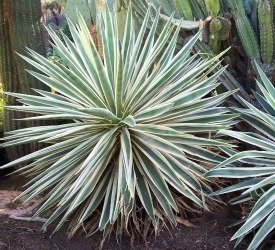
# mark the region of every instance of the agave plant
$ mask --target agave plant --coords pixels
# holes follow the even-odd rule
[[[257,249],[271,233],[274,233],[275,223],[275,88],[266,76],[260,67],[256,64],[257,69],[262,82],[257,81],[261,93],[255,93],[256,98],[261,105],[262,109],[258,109],[244,100],[243,101],[246,105],[248,109],[239,109],[242,119],[259,131],[256,133],[244,133],[225,130],[221,133],[257,147],[258,149],[241,152],[237,152],[231,149],[223,149],[231,157],[219,165],[214,169],[207,173],[207,177],[245,178],[239,183],[223,189],[214,193],[215,195],[240,191],[242,192],[240,196],[231,201],[232,205],[247,202],[253,202],[253,207],[250,212],[241,228],[236,232],[232,239],[237,239],[236,246],[242,241],[246,235],[257,229],[256,233],[248,248],[249,249]],[[253,165],[252,167],[229,167],[226,165],[235,161],[239,161],[243,163]]]
[[[64,33],[61,40],[52,30],[48,30],[56,50],[60,56],[62,62],[53,62],[33,51],[29,50],[30,58],[21,56],[41,72],[28,72],[51,88],[55,89],[56,93],[34,90],[39,95],[30,95],[15,93],[5,93],[17,98],[23,105],[6,107],[9,109],[37,114],[24,120],[47,119],[62,120],[62,124],[49,126],[32,127],[10,132],[5,138],[4,147],[37,141],[45,144],[45,148],[16,160],[2,167],[3,168],[20,165],[23,173],[33,176],[22,196],[28,197],[27,201],[37,196],[48,193],[33,216],[49,216],[44,227],[58,218],[59,222],[56,231],[70,218],[70,234],[74,233],[85,222],[92,219],[92,230],[100,229],[107,233],[116,225],[119,233],[133,221],[135,228],[149,220],[156,228],[161,218],[165,217],[175,224],[177,220],[177,213],[182,205],[187,209],[207,208],[206,197],[212,190],[204,175],[208,168],[225,160],[217,154],[217,148],[227,146],[225,141],[209,138],[219,130],[229,128],[235,115],[229,114],[227,109],[220,106],[231,93],[227,92],[220,95],[210,94],[219,85],[218,78],[222,73],[223,69],[212,75],[212,71],[219,63],[219,56],[208,60],[203,60],[197,55],[191,55],[191,51],[199,36],[197,33],[181,50],[176,50],[176,44],[179,31],[169,19],[158,38],[155,36],[159,13],[154,20],[149,31],[147,27],[151,20],[149,8],[138,34],[134,34],[131,5],[128,11],[123,40],[118,40],[118,28],[115,15],[106,9],[103,18],[101,38],[104,50],[103,56],[98,53],[82,15],[78,14],[78,24],[69,23],[72,41]],[[137,219],[137,215],[140,210],[144,210],[143,217]]]

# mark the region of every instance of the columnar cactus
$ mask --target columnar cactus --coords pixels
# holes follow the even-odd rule
[[[241,41],[248,57],[251,59],[259,59],[260,57],[260,53],[258,41],[251,24],[246,14],[244,6],[242,2],[242,0],[227,0],[228,4],[231,9],[231,12],[233,15],[238,33]]]
[[[4,90],[9,90],[13,87],[13,91],[17,92],[20,85],[18,81],[18,75],[17,75],[15,63],[13,51],[11,43],[11,39],[9,29],[9,17],[7,9],[8,9],[7,1],[0,0],[0,34],[1,38],[0,49],[0,81],[2,85]],[[18,122],[11,120],[14,116],[14,112],[6,112],[5,116],[5,120],[3,125],[3,129],[9,127],[12,131],[12,128],[17,128]],[[12,103],[13,101],[11,97],[9,97],[4,101],[7,103]],[[9,150],[10,154],[15,154],[17,150]],[[20,155],[24,153],[22,151]]]
[[[261,51],[261,55],[263,62],[267,64],[271,64],[273,60],[274,52],[273,53],[274,41],[274,33],[273,12],[273,4],[268,0],[259,0],[258,5],[258,19],[259,25],[260,39]]]
[[[26,47],[31,48],[40,53],[45,55],[44,41],[40,23],[41,13],[41,5],[40,0],[18,0],[14,1],[6,0],[0,0],[0,35],[2,38],[0,45],[0,80],[3,85],[3,90],[6,92],[16,92],[31,93],[31,88],[43,88],[39,82],[25,72],[27,65],[15,52],[22,54],[26,53]],[[33,122],[25,123],[20,122],[14,119],[24,118],[16,113],[11,111],[5,112],[4,119],[4,131],[6,132],[21,128],[22,125],[27,126],[34,125]],[[11,160],[27,153],[38,146],[33,144],[32,148],[23,146],[16,148],[9,148],[7,151],[8,156]],[[11,105],[15,104],[15,100],[7,96],[4,103]]]
[[[43,39],[43,35],[40,23],[41,13],[41,4],[39,0],[17,0],[15,1],[3,0],[7,2],[8,10],[10,16],[10,20],[9,25],[12,48],[15,52],[22,54],[26,51],[26,47],[30,48],[40,53],[45,55],[45,49]],[[31,87],[39,88],[37,81],[27,73],[25,69],[29,65],[17,55],[14,55],[16,66],[20,84],[21,90],[25,93],[31,92]]]

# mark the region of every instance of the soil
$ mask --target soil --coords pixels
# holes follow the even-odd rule
[[[23,205],[19,203],[12,203],[13,198],[21,192],[22,187],[26,180],[20,176],[14,175],[7,178],[0,178],[0,194],[1,198],[0,205],[0,249],[25,249],[33,249],[37,250],[44,249],[50,250],[55,249],[83,250],[88,249],[98,249],[100,244],[101,234],[96,234],[91,237],[85,237],[84,233],[80,232],[71,239],[67,239],[66,232],[66,228],[63,228],[52,236],[51,235],[55,225],[49,226],[45,232],[40,231],[42,223],[38,222],[20,221],[9,218],[9,215],[21,215],[29,212],[34,203]],[[119,240],[113,235],[104,244],[103,249],[170,249],[203,250],[207,249],[211,250],[230,249],[234,248],[234,242],[229,242],[233,233],[232,228],[227,227],[236,221],[232,216],[227,207],[221,207],[220,209],[211,213],[204,213],[202,217],[191,220],[195,227],[188,227],[184,225],[179,225],[174,228],[163,228],[158,236],[153,236],[147,237],[146,244],[142,238],[135,239],[132,243],[130,237],[124,236]],[[239,249],[246,249],[246,245],[242,245]]]

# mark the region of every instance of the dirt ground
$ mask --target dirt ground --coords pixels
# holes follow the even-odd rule
[[[66,231],[65,227],[55,234],[51,236],[53,230],[55,225],[50,226],[45,233],[40,232],[41,222],[32,222],[15,220],[9,218],[9,214],[23,214],[25,208],[20,203],[12,204],[11,202],[15,195],[19,193],[22,185],[25,181],[22,177],[14,176],[4,179],[0,177],[0,197],[2,193],[2,198],[0,202],[0,249],[33,249],[37,250],[44,249],[50,250],[55,249],[83,250],[88,249],[98,249],[101,237],[100,233],[88,238],[81,232],[71,239],[67,240]],[[142,239],[135,239],[132,245],[130,238],[125,235],[119,242],[114,235],[105,243],[103,249],[173,249],[200,250],[205,249],[214,250],[233,249],[234,242],[229,242],[233,232],[228,226],[237,220],[231,216],[228,207],[223,207],[217,211],[205,214],[200,218],[194,219],[190,222],[194,223],[194,227],[187,227],[183,225],[178,225],[178,227],[168,230],[163,228],[157,237],[154,236],[147,238],[146,245]],[[238,249],[246,249],[245,244]],[[6,196],[10,192],[10,197]]]

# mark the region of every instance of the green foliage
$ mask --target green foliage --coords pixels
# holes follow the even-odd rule
[[[73,42],[65,36],[61,40],[51,29],[49,32],[63,63],[53,62],[29,49],[32,59],[22,56],[27,61],[41,72],[28,71],[49,87],[57,90],[58,94],[39,90],[35,90],[39,95],[8,93],[24,105],[20,106],[8,106],[10,110],[29,112],[37,115],[24,120],[63,119],[63,125],[32,127],[11,132],[6,137],[4,146],[19,145],[35,141],[44,142],[47,146],[43,149],[16,160],[2,167],[3,168],[29,163],[21,170],[26,174],[36,176],[29,182],[30,186],[20,195],[30,199],[48,192],[34,216],[49,215],[46,226],[59,218],[58,229],[70,218],[70,234],[72,234],[87,221],[91,219],[92,231],[99,229],[108,234],[116,224],[118,233],[128,229],[130,224],[139,230],[145,224],[152,224],[157,228],[162,217],[168,218],[172,224],[176,224],[178,211],[183,208],[207,209],[207,196],[212,189],[204,176],[208,168],[224,161],[224,157],[218,155],[216,150],[222,146],[229,146],[222,140],[208,138],[221,129],[228,129],[233,122],[234,114],[229,114],[227,109],[220,105],[232,92],[227,92],[220,95],[210,95],[219,84],[218,77],[224,72],[223,68],[213,75],[208,76],[219,63],[219,56],[203,60],[197,55],[190,56],[191,51],[200,34],[196,34],[180,51],[175,51],[180,28],[175,29],[170,19],[156,38],[156,30],[159,19],[158,12],[149,31],[148,28],[152,13],[148,9],[139,33],[134,33],[131,7],[129,7],[123,40],[119,43],[117,23],[115,17],[107,8],[104,13],[102,29],[103,61],[96,48],[83,17],[79,14],[77,26],[69,22]],[[148,217],[136,219],[142,206],[146,212]],[[186,202],[179,202],[185,196]]]
[[[234,150],[223,149],[231,157],[219,165],[215,169],[206,174],[210,177],[237,178],[245,179],[244,181],[216,192],[215,194],[222,194],[240,191],[241,195],[230,202],[236,204],[247,202],[254,203],[253,207],[250,212],[241,228],[236,232],[232,239],[237,239],[237,245],[242,241],[244,237],[256,229],[257,231],[248,248],[250,250],[257,249],[270,234],[274,233],[275,225],[275,168],[274,164],[275,154],[275,88],[258,65],[256,65],[261,80],[258,84],[261,93],[254,93],[262,107],[262,109],[257,108],[243,100],[248,109],[238,109],[241,118],[256,129],[258,130],[258,133],[245,133],[230,131],[221,131],[221,134],[227,135],[258,148],[260,150],[252,150],[241,152],[237,152]],[[250,167],[229,167],[228,165],[236,161],[253,166]]]

